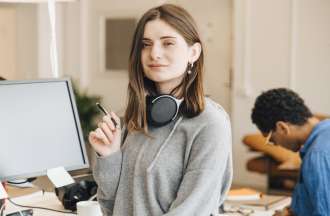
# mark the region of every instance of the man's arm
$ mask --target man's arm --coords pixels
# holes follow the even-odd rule
[[[247,135],[243,138],[242,142],[253,150],[258,151],[270,156],[271,157],[282,164],[279,165],[279,169],[290,170],[299,170],[301,165],[301,159],[299,155],[299,153],[297,153],[285,148],[278,145],[273,145],[265,144],[266,138],[264,137],[260,134],[249,134],[251,135]]]

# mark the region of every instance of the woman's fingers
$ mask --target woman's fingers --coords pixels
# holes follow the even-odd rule
[[[95,131],[91,131],[89,135],[89,141],[92,146],[98,145],[99,144],[103,144],[103,141],[99,138],[98,137],[97,133]]]
[[[113,139],[113,133],[106,122],[100,122],[98,125],[98,127],[102,129],[103,132],[111,143]]]
[[[89,140],[91,145],[94,149],[99,155],[104,156],[108,155],[111,151],[108,145],[105,144],[103,140],[99,138],[99,135],[95,132],[97,131],[91,131],[89,135]]]
[[[110,143],[106,136],[102,130],[101,128],[98,128],[95,130],[97,138],[103,142],[103,144],[107,145],[111,144]]]
[[[112,111],[110,114],[103,117],[103,121],[106,122],[109,127],[112,131],[116,131],[116,129],[120,129],[120,120]]]
[[[120,120],[120,119],[114,112],[110,112],[110,116],[113,118],[117,125],[117,127],[115,128],[121,129]]]

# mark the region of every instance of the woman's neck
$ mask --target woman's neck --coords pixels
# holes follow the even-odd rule
[[[182,80],[183,79],[176,79],[178,80],[173,80],[165,82],[160,83],[156,83],[156,88],[158,93],[161,94],[169,94],[173,93],[173,96],[178,97],[181,95],[181,89],[178,89],[178,91],[172,92],[175,88],[181,84]]]
[[[174,88],[161,88],[157,87],[157,90],[158,94],[168,94],[173,96],[177,98],[180,98],[180,95],[182,95],[181,93],[181,89],[177,89],[179,90],[173,92]]]

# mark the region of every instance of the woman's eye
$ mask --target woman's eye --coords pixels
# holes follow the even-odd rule
[[[174,42],[164,42],[165,47],[166,46],[170,46],[174,45]]]
[[[148,47],[152,45],[149,43],[142,43],[142,46],[145,47],[143,48]]]

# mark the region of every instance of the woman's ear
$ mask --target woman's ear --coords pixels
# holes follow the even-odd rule
[[[281,133],[285,135],[291,134],[290,133],[290,129],[289,125],[285,122],[281,121],[278,121],[276,124],[276,131],[280,131],[278,132]]]
[[[191,46],[189,48],[189,62],[191,63],[195,63],[193,62],[197,61],[200,56],[202,49],[201,44],[197,42],[195,43]]]

